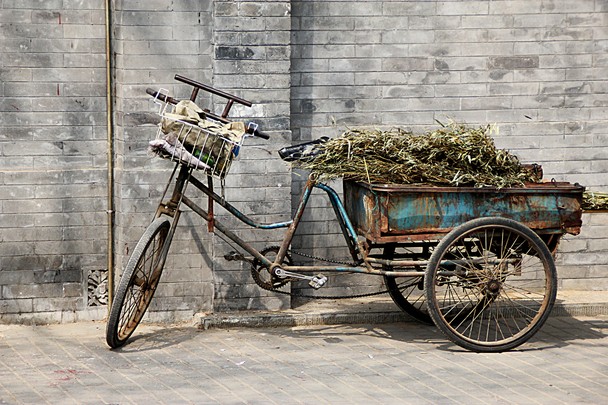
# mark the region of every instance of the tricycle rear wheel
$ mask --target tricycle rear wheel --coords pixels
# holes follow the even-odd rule
[[[426,298],[424,292],[424,276],[414,277],[402,277],[384,276],[384,282],[390,296],[396,305],[403,311],[422,323],[432,325],[433,323],[426,307]],[[410,258],[414,253],[406,250],[402,252],[402,248],[395,244],[389,244],[384,247],[382,259],[391,260],[402,258]],[[396,270],[391,266],[384,265],[383,270],[387,271]]]
[[[548,318],[556,297],[557,281],[555,265],[551,254],[546,245],[534,231],[519,222],[504,218],[479,218],[467,222],[455,228],[440,241],[430,258],[426,273],[425,286],[429,316],[448,339],[466,349],[478,352],[498,352],[512,349],[524,343],[536,333]]]

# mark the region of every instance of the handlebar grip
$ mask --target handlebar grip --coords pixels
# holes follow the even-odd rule
[[[266,140],[270,139],[269,135],[263,132],[258,129],[259,128],[258,124],[257,124],[253,122],[248,122],[247,125],[247,133],[251,134],[255,136]]]
[[[157,91],[157,90],[150,88],[146,88],[146,93],[155,98],[167,103],[176,104],[178,103],[178,100],[171,97],[162,93]]]

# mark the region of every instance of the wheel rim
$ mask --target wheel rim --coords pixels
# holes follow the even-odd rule
[[[553,303],[555,292],[552,275],[552,266],[541,246],[523,233],[511,228],[492,225],[475,228],[455,239],[442,254],[435,272],[430,294],[434,297],[435,313],[441,318],[440,322],[448,331],[459,339],[477,346],[507,346],[520,340],[529,338],[544,321]]]
[[[161,228],[146,246],[131,276],[122,307],[118,325],[117,335],[120,340],[127,339],[138,325],[145,312],[158,285],[163,264],[161,258],[161,254],[166,238],[168,228]]]

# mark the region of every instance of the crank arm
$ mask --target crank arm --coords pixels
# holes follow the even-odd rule
[[[325,285],[327,281],[327,277],[321,274],[314,276],[309,276],[298,273],[291,272],[277,267],[274,271],[275,275],[280,278],[285,278],[290,277],[299,279],[308,280],[311,287],[318,289]]]

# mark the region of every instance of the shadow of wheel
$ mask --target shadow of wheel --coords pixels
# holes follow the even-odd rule
[[[420,322],[431,326],[433,322],[426,307],[426,298],[424,292],[424,276],[416,277],[400,277],[384,276],[384,281],[390,296],[396,305],[402,310]],[[432,245],[411,246],[398,244],[389,244],[384,247],[382,258],[386,260],[408,259],[424,257],[428,258]],[[388,271],[395,270],[392,266],[383,265],[383,270]],[[420,271],[425,270],[418,265],[415,270]]]

